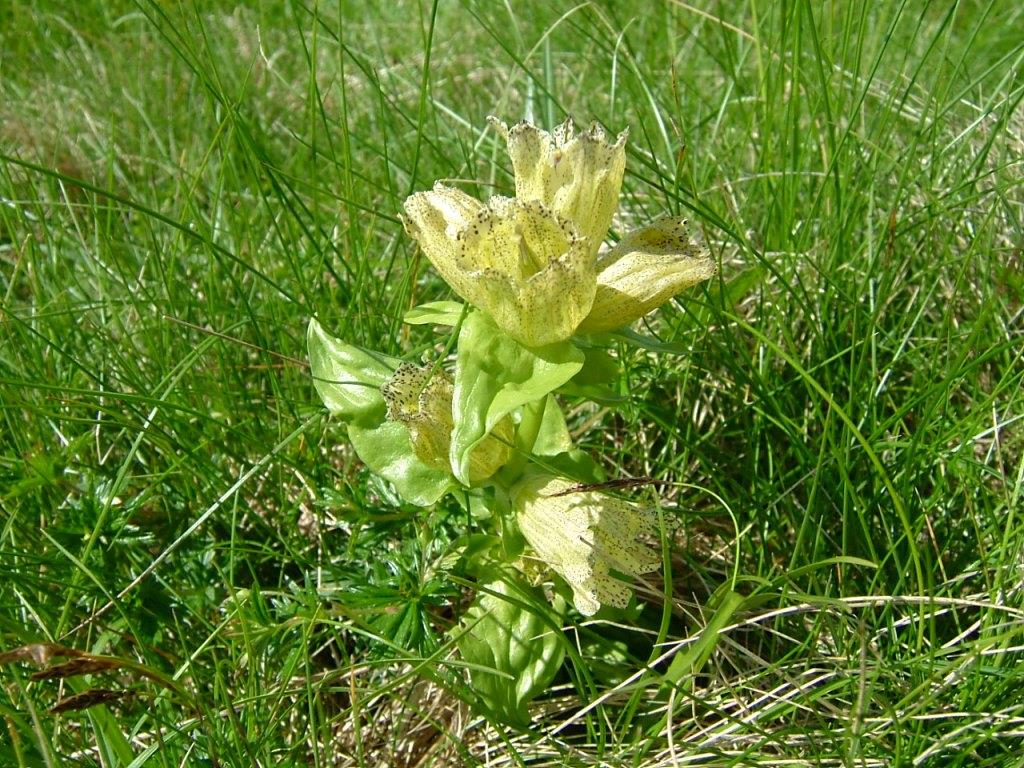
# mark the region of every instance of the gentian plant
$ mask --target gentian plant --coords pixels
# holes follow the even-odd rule
[[[308,344],[314,384],[329,411],[346,423],[350,442],[368,468],[392,484],[399,497],[414,505],[431,506],[450,493],[470,511],[477,530],[467,531],[456,558],[478,585],[477,598],[452,633],[483,705],[499,720],[527,724],[526,703],[547,686],[561,663],[564,644],[557,635],[572,604],[583,617],[629,607],[632,579],[658,568],[658,519],[653,511],[609,493],[598,463],[573,446],[555,393],[592,394],[596,383],[614,378],[615,362],[606,350],[612,341],[638,343],[639,336],[621,331],[683,290],[714,275],[715,266],[707,251],[690,236],[682,219],[664,218],[625,234],[616,244],[602,248],[617,208],[625,166],[626,132],[611,141],[599,126],[577,133],[569,120],[549,133],[525,122],[509,127],[492,118],[492,124],[506,141],[515,177],[515,197],[494,196],[485,202],[441,183],[404,201],[405,230],[462,302],[440,300],[408,311],[405,322],[453,328],[455,354],[417,364],[356,347],[328,335],[314,318],[309,325]],[[551,608],[539,611],[541,590]]]

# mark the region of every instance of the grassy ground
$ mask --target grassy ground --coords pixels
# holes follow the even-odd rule
[[[0,651],[47,641],[102,656],[38,681],[24,659],[0,667],[0,765],[635,766],[715,765],[1020,766],[1024,723],[1024,272],[1022,266],[1023,11],[1016,2],[617,2],[263,3],[41,2],[0,5]],[[616,414],[564,400],[576,435],[612,476],[654,476],[666,516],[683,523],[671,550],[671,582],[648,584],[637,626],[590,622],[566,629],[576,657],[536,705],[534,727],[521,733],[480,717],[459,679],[445,635],[471,591],[442,566],[464,518],[447,505],[429,514],[393,505],[391,493],[364,471],[320,406],[305,368],[304,330],[311,315],[351,342],[411,356],[436,340],[399,322],[412,303],[449,296],[396,221],[402,199],[439,178],[479,180],[478,194],[512,190],[507,159],[485,116],[554,124],[566,114],[631,132],[621,222],[687,211],[722,263],[719,278],[663,311],[646,331],[689,352],[651,354],[621,349],[623,409]],[[53,705],[81,692],[104,704],[54,714]]]

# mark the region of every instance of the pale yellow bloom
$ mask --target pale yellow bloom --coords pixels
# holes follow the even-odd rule
[[[490,315],[502,330],[526,346],[537,347],[566,340],[578,330],[596,332],[619,328],[652,311],[680,291],[711,276],[715,267],[707,252],[690,239],[681,220],[665,219],[630,233],[602,256],[597,257],[617,207],[625,164],[625,131],[612,143],[597,124],[578,134],[569,120],[549,133],[525,122],[509,127],[492,118],[492,123],[505,136],[515,175],[516,199],[495,196],[485,204],[456,189],[437,184],[432,191],[414,194],[406,200],[404,221],[408,234],[416,239],[428,259],[459,296]]]
[[[676,218],[663,218],[650,225],[630,232],[617,244],[599,257],[596,296],[590,312],[578,329],[585,332],[608,331],[627,325],[657,308],[684,289],[713,276],[716,267],[707,250],[689,236],[684,220]]]
[[[432,191],[414,194],[406,200],[404,220],[408,234],[416,240],[429,260],[459,296],[489,314],[500,328],[527,347],[538,347],[568,339],[590,310],[596,287],[595,263],[584,239],[579,236],[573,224],[554,214],[539,201],[526,201],[495,196],[485,205],[462,192],[439,184]]]
[[[625,130],[612,144],[598,125],[577,134],[570,119],[549,133],[525,121],[510,128],[493,117],[489,120],[506,139],[514,171],[517,199],[541,201],[557,214],[574,223],[581,236],[586,237],[591,254],[596,257],[617,208],[625,164]],[[578,329],[587,332],[611,330],[628,324],[650,312],[687,287],[711,277],[715,265],[706,252],[689,237],[681,219],[664,219],[629,233],[619,243],[597,259],[597,288],[594,304]]]
[[[631,593],[630,586],[618,576],[635,577],[658,568],[659,560],[652,550],[637,540],[641,534],[657,534],[657,520],[654,514],[633,504],[596,491],[574,491],[575,484],[567,479],[541,475],[527,478],[513,489],[513,506],[520,530],[538,559],[562,577],[572,589],[574,605],[584,616],[595,614],[602,604],[623,608],[627,606]]]
[[[621,132],[613,143],[608,140],[602,128],[596,124],[577,134],[570,118],[550,133],[524,121],[510,127],[495,118],[489,118],[492,125],[505,137],[515,176],[516,198],[522,200],[539,200],[556,214],[574,223],[580,235],[586,238],[591,255],[595,257],[606,236],[617,208],[624,171],[626,131]]]
[[[422,462],[432,468],[450,472],[449,454],[453,421],[452,405],[453,385],[445,372],[404,363],[380,389],[387,405],[387,418],[401,423],[408,429],[413,450]],[[469,482],[474,484],[488,478],[510,459],[513,430],[510,420],[506,419],[497,425],[490,435],[475,446],[470,456]]]

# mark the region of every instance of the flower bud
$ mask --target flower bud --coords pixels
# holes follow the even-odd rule
[[[432,468],[451,472],[449,456],[453,419],[452,410],[453,384],[445,372],[403,363],[380,389],[387,406],[387,418],[401,423],[408,429],[413,451],[423,463]],[[505,419],[497,425],[490,435],[474,448],[470,456],[469,482],[475,484],[488,478],[510,459],[513,430],[509,420]]]
[[[513,489],[513,507],[520,530],[538,559],[563,578],[572,589],[574,605],[583,615],[592,615],[604,604],[622,608],[627,606],[631,593],[630,586],[619,576],[634,577],[657,569],[659,561],[654,552],[636,539],[643,534],[657,535],[657,519],[653,513],[636,505],[596,491],[576,490],[573,482],[564,478],[538,475],[526,479]]]

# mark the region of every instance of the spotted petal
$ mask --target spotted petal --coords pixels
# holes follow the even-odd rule
[[[537,475],[526,479],[513,490],[513,504],[521,532],[539,560],[563,578],[572,589],[574,604],[583,615],[592,615],[604,604],[622,608],[627,606],[631,591],[628,584],[617,575],[632,577],[657,569],[658,560],[653,551],[637,540],[639,535],[656,533],[656,519],[653,513],[628,502],[598,492],[573,490],[575,484],[565,478]]]
[[[625,165],[625,144],[627,132],[623,132],[611,143],[602,128],[595,124],[578,135],[571,120],[567,120],[549,133],[525,121],[510,127],[492,117],[491,122],[506,139],[515,175],[516,197],[521,200],[540,200],[556,214],[573,222],[581,235],[588,240],[591,255],[595,256],[606,236],[617,206]]]
[[[713,276],[716,267],[707,250],[688,235],[684,219],[663,218],[650,225],[630,232],[616,245],[599,258],[596,296],[591,311],[579,327],[582,332],[594,332],[611,330],[627,325],[657,308],[684,289]]]
[[[459,262],[468,275],[466,299],[488,313],[501,329],[527,347],[538,347],[562,341],[571,336],[590,310],[596,285],[596,273],[585,241],[578,237],[569,223],[553,215],[540,203],[494,197],[478,218],[461,235]]]
[[[416,240],[426,257],[458,295],[468,299],[468,278],[463,267],[460,268],[458,254],[459,248],[458,235],[484,210],[484,205],[474,198],[459,190],[437,183],[431,191],[417,193],[407,198],[404,204],[405,215],[403,221],[407,234]]]

